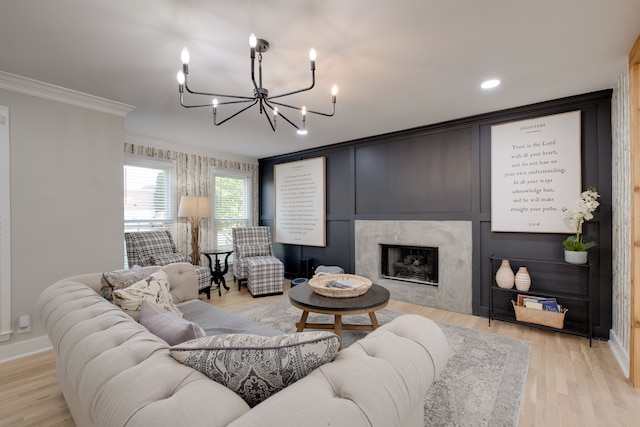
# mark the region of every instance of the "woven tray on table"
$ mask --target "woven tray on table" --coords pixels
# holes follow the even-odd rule
[[[365,294],[372,285],[371,280],[360,276],[349,274],[322,274],[322,273],[310,279],[308,283],[314,292],[320,295],[335,298],[346,298],[359,296]],[[328,287],[333,281],[343,281],[351,283],[358,283],[357,287],[344,289],[340,288]]]
[[[524,307],[525,306],[518,306],[515,301],[511,301],[515,311],[516,320],[518,321],[538,324],[559,329],[564,329],[564,321],[565,315],[568,310],[566,308],[561,312],[554,312],[550,311]]]

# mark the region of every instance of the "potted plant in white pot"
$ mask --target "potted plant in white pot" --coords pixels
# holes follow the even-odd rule
[[[581,234],[583,222],[593,219],[593,213],[600,204],[597,200],[600,196],[594,187],[589,187],[586,191],[582,192],[580,196],[576,201],[574,210],[570,210],[566,208],[562,208],[564,218],[568,219],[576,232],[563,241],[565,257],[566,262],[574,264],[585,264],[587,261],[587,250],[597,245],[596,242],[583,242]]]

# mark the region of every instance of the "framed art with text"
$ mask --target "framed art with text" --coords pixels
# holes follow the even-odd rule
[[[325,157],[319,157],[299,161],[277,164],[274,171],[275,191],[275,241],[280,243],[310,246],[326,246],[325,178]]]
[[[491,126],[491,230],[495,232],[517,232],[570,233],[574,231],[570,225],[562,216],[562,207],[572,208],[581,191],[581,111],[569,112]]]

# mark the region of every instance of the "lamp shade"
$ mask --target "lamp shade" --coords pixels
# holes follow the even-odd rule
[[[194,217],[198,218],[209,217],[211,216],[211,205],[209,197],[193,196],[181,196],[178,212],[178,217]]]

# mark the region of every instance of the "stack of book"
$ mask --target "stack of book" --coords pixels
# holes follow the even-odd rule
[[[550,298],[538,297],[527,295],[518,295],[517,304],[519,306],[524,306],[522,307],[549,311],[559,313],[563,313],[563,307],[559,304],[555,298]]]
[[[328,283],[325,287],[329,288],[350,289],[359,287],[363,284],[358,282],[340,279],[336,280],[334,280]]]

